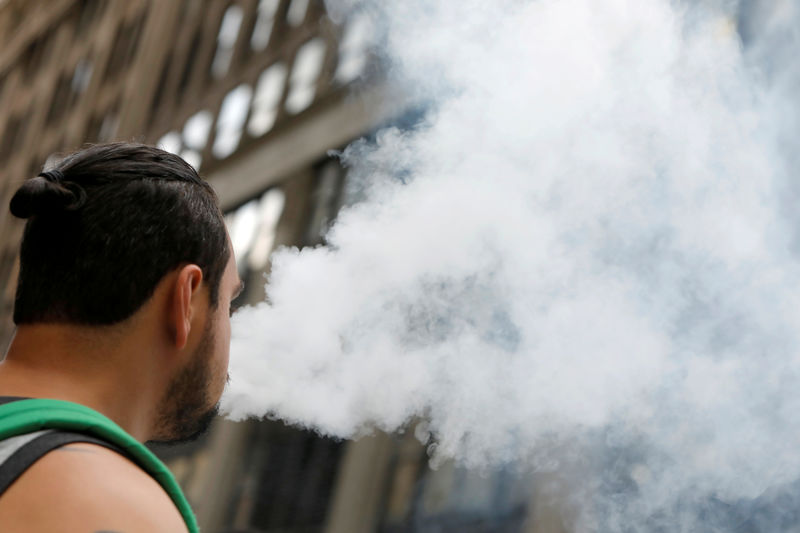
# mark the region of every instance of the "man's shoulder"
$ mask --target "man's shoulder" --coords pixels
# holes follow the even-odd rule
[[[0,522],[10,525],[16,523],[25,531],[118,531],[127,533],[144,532],[186,532],[186,527],[176,507],[157,481],[131,461],[118,453],[100,445],[85,443],[73,443],[50,452],[33,464],[0,498]]]

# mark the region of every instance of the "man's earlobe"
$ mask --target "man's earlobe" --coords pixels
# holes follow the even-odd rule
[[[191,330],[194,298],[200,289],[203,277],[201,269],[197,265],[192,264],[182,267],[178,272],[174,284],[170,314],[170,328],[174,333],[175,348],[182,349],[186,346]]]

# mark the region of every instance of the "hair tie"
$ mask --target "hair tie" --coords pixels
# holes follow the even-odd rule
[[[44,171],[37,175],[40,177],[42,177],[49,181],[57,184],[61,184],[65,178],[63,173],[60,170],[54,169],[52,170]]]

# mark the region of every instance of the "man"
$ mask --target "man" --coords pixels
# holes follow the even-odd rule
[[[0,441],[0,530],[12,532],[180,532],[196,529],[189,508],[168,472],[138,443],[146,441],[174,441],[193,437],[210,421],[226,382],[230,335],[229,306],[241,288],[227,231],[212,189],[179,157],[145,145],[119,143],[94,146],[66,157],[56,167],[23,184],[10,202],[13,215],[27,220],[20,253],[20,269],[14,312],[17,331],[0,369],[0,432],[4,426],[3,412],[32,405],[40,411],[19,415],[35,424],[35,430]],[[59,419],[61,411],[80,421],[50,425],[40,420]],[[4,469],[16,476],[3,491]],[[28,455],[30,466],[13,459]],[[32,400],[47,398],[71,403]],[[24,450],[39,447],[38,455]]]

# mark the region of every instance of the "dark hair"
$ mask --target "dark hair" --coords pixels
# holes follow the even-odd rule
[[[24,183],[11,199],[10,210],[14,216],[27,219],[20,252],[20,267],[14,312],[14,323],[58,322],[105,325],[117,323],[133,315],[152,295],[157,285],[167,273],[185,263],[198,264],[210,291],[211,306],[216,306],[219,298],[219,284],[230,254],[223,218],[212,188],[180,157],[154,147],[127,142],[92,146],[67,156],[53,168]]]

